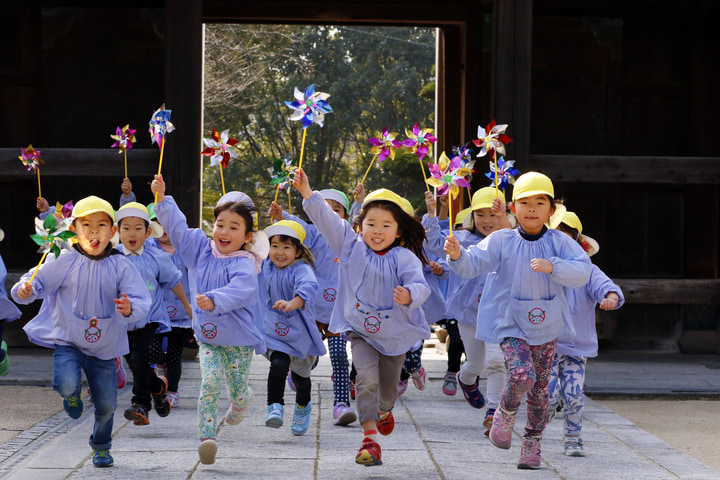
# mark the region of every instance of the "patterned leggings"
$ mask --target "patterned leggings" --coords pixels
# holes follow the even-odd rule
[[[548,398],[548,389],[557,340],[540,345],[530,345],[522,339],[508,337],[500,345],[503,352],[509,375],[500,403],[501,408],[510,413],[515,413],[519,408],[522,399],[527,393],[527,421],[524,434],[526,438],[541,438],[547,422]]]
[[[565,436],[580,436],[582,428],[584,407],[584,387],[585,373],[587,358],[580,356],[555,355],[552,370],[552,375],[549,385],[549,408],[556,408],[561,398],[563,402],[564,432]]]
[[[157,364],[164,364],[168,385],[167,391],[172,392],[177,392],[179,388],[179,383],[182,372],[182,355],[184,346],[188,335],[192,336],[192,329],[188,328],[173,327],[171,332],[156,335],[150,349],[150,362]]]
[[[343,401],[348,407],[350,404],[349,392],[348,361],[346,346],[347,341],[341,336],[327,336],[329,354],[332,366],[333,376],[332,375],[334,398],[334,406]]]
[[[217,346],[199,342],[199,357],[202,377],[200,394],[198,401],[198,417],[200,436],[200,440],[216,438],[217,412],[223,379],[225,380],[230,400],[233,404],[239,404],[252,392],[248,385],[248,378],[249,370],[254,351],[254,346]]]
[[[417,349],[406,352],[403,367],[400,378],[402,380],[407,380],[410,376],[419,372],[422,367],[421,358],[423,348],[423,344]]]

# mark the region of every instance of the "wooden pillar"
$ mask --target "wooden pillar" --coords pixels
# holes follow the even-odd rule
[[[532,0],[494,0],[493,57],[493,76],[491,112],[498,123],[510,125],[506,133],[514,139],[507,149],[508,159],[516,159],[522,172],[529,169],[528,159],[529,155],[531,74],[532,32],[533,4]]]
[[[191,227],[200,226],[201,210],[201,190],[202,166],[199,153],[201,149],[202,107],[203,32],[202,15],[202,2],[195,0],[165,0],[166,14],[166,98],[158,101],[158,105],[164,100],[167,108],[172,110],[171,120],[177,130],[169,134],[163,160],[163,174],[168,186],[168,193],[173,196],[186,216]]]

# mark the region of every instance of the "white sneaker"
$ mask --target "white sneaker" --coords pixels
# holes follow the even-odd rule
[[[245,397],[239,405],[231,404],[228,410],[225,417],[225,422],[231,425],[236,425],[242,422],[246,415],[250,405],[253,395],[252,389],[248,389],[249,393]]]
[[[566,456],[583,457],[585,456],[585,451],[584,451],[582,438],[578,436],[564,436],[564,450]]]
[[[172,392],[168,391],[167,393],[166,391],[166,397],[170,404],[172,408],[179,406],[179,392]]]

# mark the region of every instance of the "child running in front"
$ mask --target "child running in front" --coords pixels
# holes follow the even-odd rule
[[[55,261],[43,263],[30,283],[34,269],[24,275],[12,288],[12,296],[18,303],[27,304],[39,298],[45,299],[38,314],[24,328],[30,340],[39,345],[55,349],[52,388],[62,396],[64,410],[72,419],[78,419],[84,410],[81,395],[81,371],[84,371],[91,390],[95,413],[93,432],[89,438],[93,465],[97,467],[109,467],[115,463],[110,453],[114,415],[117,405],[116,371],[115,358],[128,353],[127,324],[146,319],[151,305],[151,298],[140,274],[130,261],[111,246],[111,239],[116,231],[113,207],[106,201],[93,195],[78,201],[72,212],[74,219],[69,229],[77,234],[73,248],[64,249]]]
[[[214,464],[217,451],[217,412],[223,379],[226,383],[231,404],[225,416],[225,423],[232,425],[239,424],[247,414],[253,391],[248,387],[248,376],[253,352],[264,353],[266,349],[263,338],[255,323],[254,313],[257,307],[258,281],[262,260],[267,256],[268,248],[265,234],[253,230],[254,205],[250,197],[240,192],[229,192],[220,198],[214,210],[215,221],[211,239],[200,229],[188,227],[187,221],[172,197],[165,195],[165,183],[161,175],[156,175],[151,185],[152,192],[157,194],[156,215],[187,266],[191,289],[194,293],[192,325],[199,345],[199,357],[201,369],[201,387],[198,403],[198,419],[200,438],[198,453],[202,464]]]
[[[424,230],[419,222],[403,211],[401,197],[391,191],[383,189],[370,193],[364,200],[361,213],[357,219],[358,233],[345,221],[335,214],[319,192],[313,192],[304,171],[297,169],[293,183],[304,199],[302,207],[338,256],[340,263],[337,302],[330,321],[329,330],[335,333],[345,333],[351,343],[353,362],[357,370],[356,404],[363,433],[362,445],[355,458],[358,464],[369,466],[382,464],[380,447],[377,441],[377,434],[388,435],[393,432],[394,422],[392,410],[398,397],[398,384],[406,353],[419,341],[431,337],[421,306],[431,292],[424,279],[422,268],[427,262],[423,254]]]
[[[519,223],[518,229],[503,229],[492,233],[478,244],[465,249],[456,236],[447,237],[445,244],[449,267],[465,278],[473,278],[484,272],[492,272],[480,299],[476,337],[488,343],[500,344],[509,374],[489,435],[490,441],[499,448],[510,449],[514,424],[521,401],[527,395],[527,417],[518,469],[538,469],[541,463],[540,442],[547,420],[549,380],[558,337],[573,336],[574,330],[565,291],[571,288],[580,288],[588,282],[592,268],[589,258],[578,244],[561,232],[547,228],[546,224],[555,210],[553,184],[547,176],[537,172],[528,172],[518,178],[514,186],[511,209]]]
[[[595,309],[597,304],[601,310],[613,310],[621,307],[624,302],[624,296],[620,287],[613,282],[600,268],[593,264],[589,282],[583,287],[566,291],[576,335],[572,337],[561,336],[558,341],[549,388],[548,424],[551,421],[561,400],[562,404],[564,453],[568,456],[584,457],[585,451],[581,435],[584,410],[584,386],[587,358],[597,357],[598,352],[598,341],[596,328]],[[588,236],[582,234],[582,223],[575,212],[564,211],[557,228],[579,243],[590,257],[599,251],[599,246],[595,240]]]
[[[267,413],[265,425],[278,429],[283,423],[285,380],[290,370],[296,390],[296,397],[291,430],[293,435],[302,435],[308,430],[312,411],[310,374],[317,357],[326,353],[321,334],[314,321],[314,307],[313,300],[317,290],[317,282],[313,269],[313,256],[303,244],[306,232],[299,223],[288,220],[281,220],[266,228],[265,232],[270,243],[269,259],[264,260],[259,282],[262,324],[267,350],[265,355],[270,361],[270,369],[267,382]]]

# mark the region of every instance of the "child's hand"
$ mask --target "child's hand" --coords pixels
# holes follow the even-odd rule
[[[355,202],[362,204],[364,200],[366,193],[364,185],[365,184],[359,183],[355,188],[353,191],[353,195],[355,200]]]
[[[339,334],[330,332],[329,329],[329,324],[318,322],[316,319],[316,324],[318,328],[318,329],[322,335],[322,339],[324,340],[328,337],[338,337],[341,335]]]
[[[446,254],[450,255],[450,258],[454,261],[460,258],[461,254],[460,242],[453,236],[447,236],[443,249]]]
[[[411,294],[408,290],[401,286],[397,286],[394,290],[394,301],[402,305],[410,305],[412,301]]]
[[[151,184],[151,190],[153,194],[157,194],[157,202],[163,202],[165,198],[165,193],[166,185],[163,179],[162,175],[155,175],[153,180]]]
[[[613,310],[618,307],[619,301],[619,296],[614,292],[609,292],[605,298],[601,302],[599,306],[601,310]]]
[[[283,220],[283,216],[281,207],[277,204],[278,203],[273,202],[270,207],[269,211],[269,215],[273,220],[278,221]]]
[[[36,202],[36,206],[38,210],[42,213],[43,213],[49,210],[49,205],[46,199],[42,197],[38,197]]]
[[[116,311],[127,317],[132,313],[131,302],[125,293],[122,293],[120,299],[112,299],[117,304]]]
[[[272,308],[286,312],[292,311],[301,308],[305,305],[305,301],[299,296],[295,296],[291,301],[280,300],[276,301]]]
[[[132,184],[130,180],[126,177],[123,181],[121,185],[121,190],[125,198],[128,198],[132,192]]]
[[[21,300],[23,300],[31,296],[31,295],[33,291],[32,285],[28,282],[24,282],[21,287],[20,286],[16,292],[17,297]]]
[[[293,180],[293,185],[296,189],[301,195],[305,199],[309,199],[312,195],[312,190],[309,184],[308,177],[302,169],[296,169]]]
[[[439,263],[435,262],[430,262],[429,265],[430,269],[432,273],[439,276],[443,274],[444,270],[442,266]]]
[[[195,297],[198,307],[203,310],[212,311],[215,307],[214,301],[206,295],[199,294]]]
[[[435,195],[429,191],[425,191],[425,201],[427,208],[427,213],[429,218],[434,218],[436,215],[436,209],[437,201]]]
[[[553,264],[549,261],[545,259],[540,258],[536,258],[531,260],[531,265],[530,263],[531,269],[535,272],[541,272],[549,274],[553,273]]]
[[[502,199],[498,197],[493,200],[493,203],[491,209],[493,215],[502,217],[507,215],[506,208],[505,204]]]
[[[448,218],[448,213],[449,209],[448,202],[448,195],[441,195],[440,197],[439,195],[440,207],[440,211],[438,217],[441,220]]]

